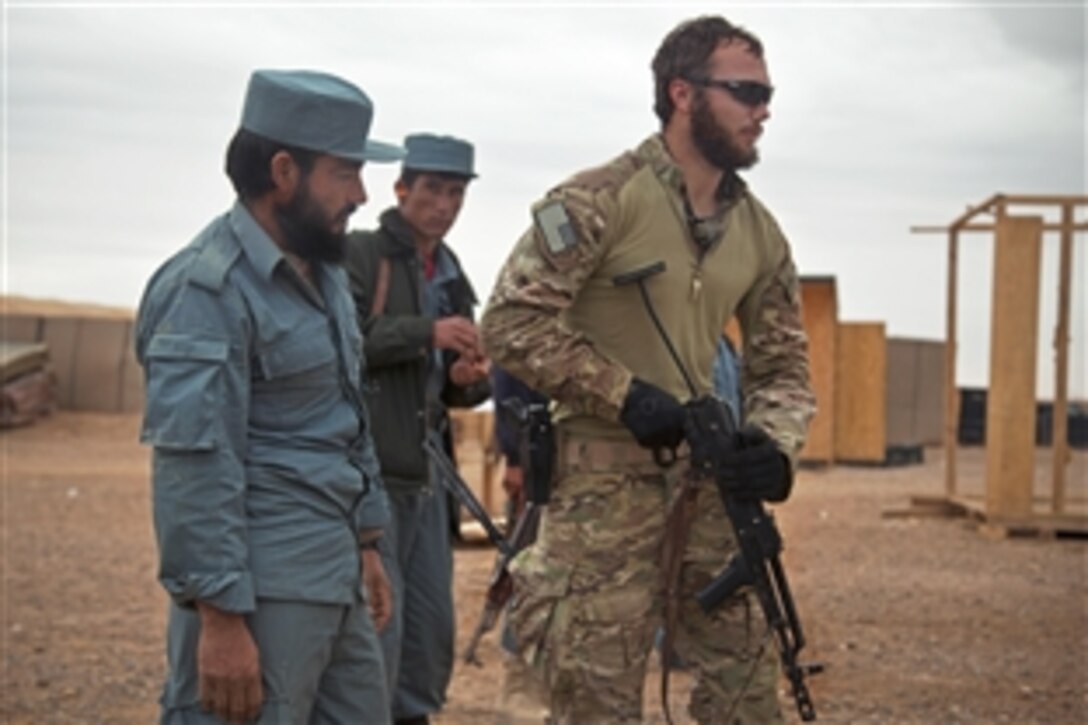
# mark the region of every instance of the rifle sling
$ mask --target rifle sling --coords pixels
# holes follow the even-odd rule
[[[696,502],[697,488],[694,476],[690,472],[683,477],[679,493],[669,510],[666,521],[665,537],[662,555],[662,569],[665,599],[664,604],[664,633],[661,651],[662,670],[661,685],[661,697],[666,723],[672,725],[668,702],[668,687],[675,631],[679,614],[680,594],[680,577],[684,554],[686,550],[690,528],[696,514]]]
[[[375,317],[381,315],[384,311],[388,299],[390,279],[391,265],[388,258],[383,256],[379,261],[379,265],[376,274],[374,296],[370,311],[370,316]]]

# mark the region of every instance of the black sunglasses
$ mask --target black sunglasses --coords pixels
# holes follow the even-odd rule
[[[730,80],[703,78],[689,78],[689,82],[701,87],[709,87],[721,89],[730,94],[735,100],[744,105],[753,108],[769,104],[774,91],[773,87],[756,81],[742,80]]]

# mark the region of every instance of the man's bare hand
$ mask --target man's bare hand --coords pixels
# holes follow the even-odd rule
[[[523,469],[519,466],[515,466],[507,465],[505,469],[502,484],[504,491],[510,499],[516,502],[520,502],[523,494]]]
[[[362,554],[362,579],[367,595],[367,599],[372,620],[377,631],[382,632],[388,624],[392,615],[392,597],[391,588],[378,551],[374,549],[363,549]]]
[[[199,601],[197,606],[201,619],[201,628],[197,652],[198,688],[200,702],[204,709],[231,723],[249,721],[257,718],[261,710],[263,695],[258,649],[242,615],[223,611]]]
[[[483,354],[476,325],[467,318],[459,316],[451,316],[435,320],[433,324],[433,344],[435,348],[452,350],[467,358],[474,358]]]
[[[449,375],[450,380],[456,385],[464,387],[480,381],[488,376],[490,369],[490,361],[485,357],[469,358],[462,355],[450,366]]]

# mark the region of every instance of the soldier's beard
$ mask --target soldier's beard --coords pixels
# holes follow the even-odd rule
[[[286,245],[289,251],[308,261],[339,263],[344,259],[346,251],[346,233],[333,231],[333,224],[342,219],[346,225],[346,220],[355,209],[355,205],[349,205],[331,220],[312,198],[307,184],[303,182],[293,197],[286,205],[278,206],[275,211],[276,217]]]
[[[749,168],[759,161],[758,150],[753,146],[749,151],[742,148],[731,133],[719,125],[707,103],[704,92],[700,91],[695,98],[691,115],[691,132],[692,142],[708,162],[724,171],[736,170]]]

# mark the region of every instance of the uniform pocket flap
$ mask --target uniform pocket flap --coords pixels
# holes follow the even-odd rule
[[[190,335],[160,333],[153,336],[149,342],[146,354],[149,359],[164,359],[197,360],[212,362],[223,362],[227,360],[229,355],[229,346],[226,341],[195,337]]]
[[[530,546],[515,558],[510,568],[514,581],[514,591],[509,605],[508,622],[519,652],[530,662],[536,661],[547,648],[548,634],[556,618],[563,620],[563,614],[556,615],[569,594],[572,567],[565,563],[548,559],[537,551],[536,547]]]
[[[144,420],[140,440],[163,449],[196,451],[215,449],[221,439],[223,405],[228,405],[225,394],[229,344],[225,341],[180,334],[157,334],[149,341],[147,352],[147,376]]]
[[[268,379],[284,378],[319,368],[333,365],[335,361],[335,351],[331,345],[315,344],[312,338],[302,334],[279,343],[267,345],[259,354],[260,363],[264,374]]]

